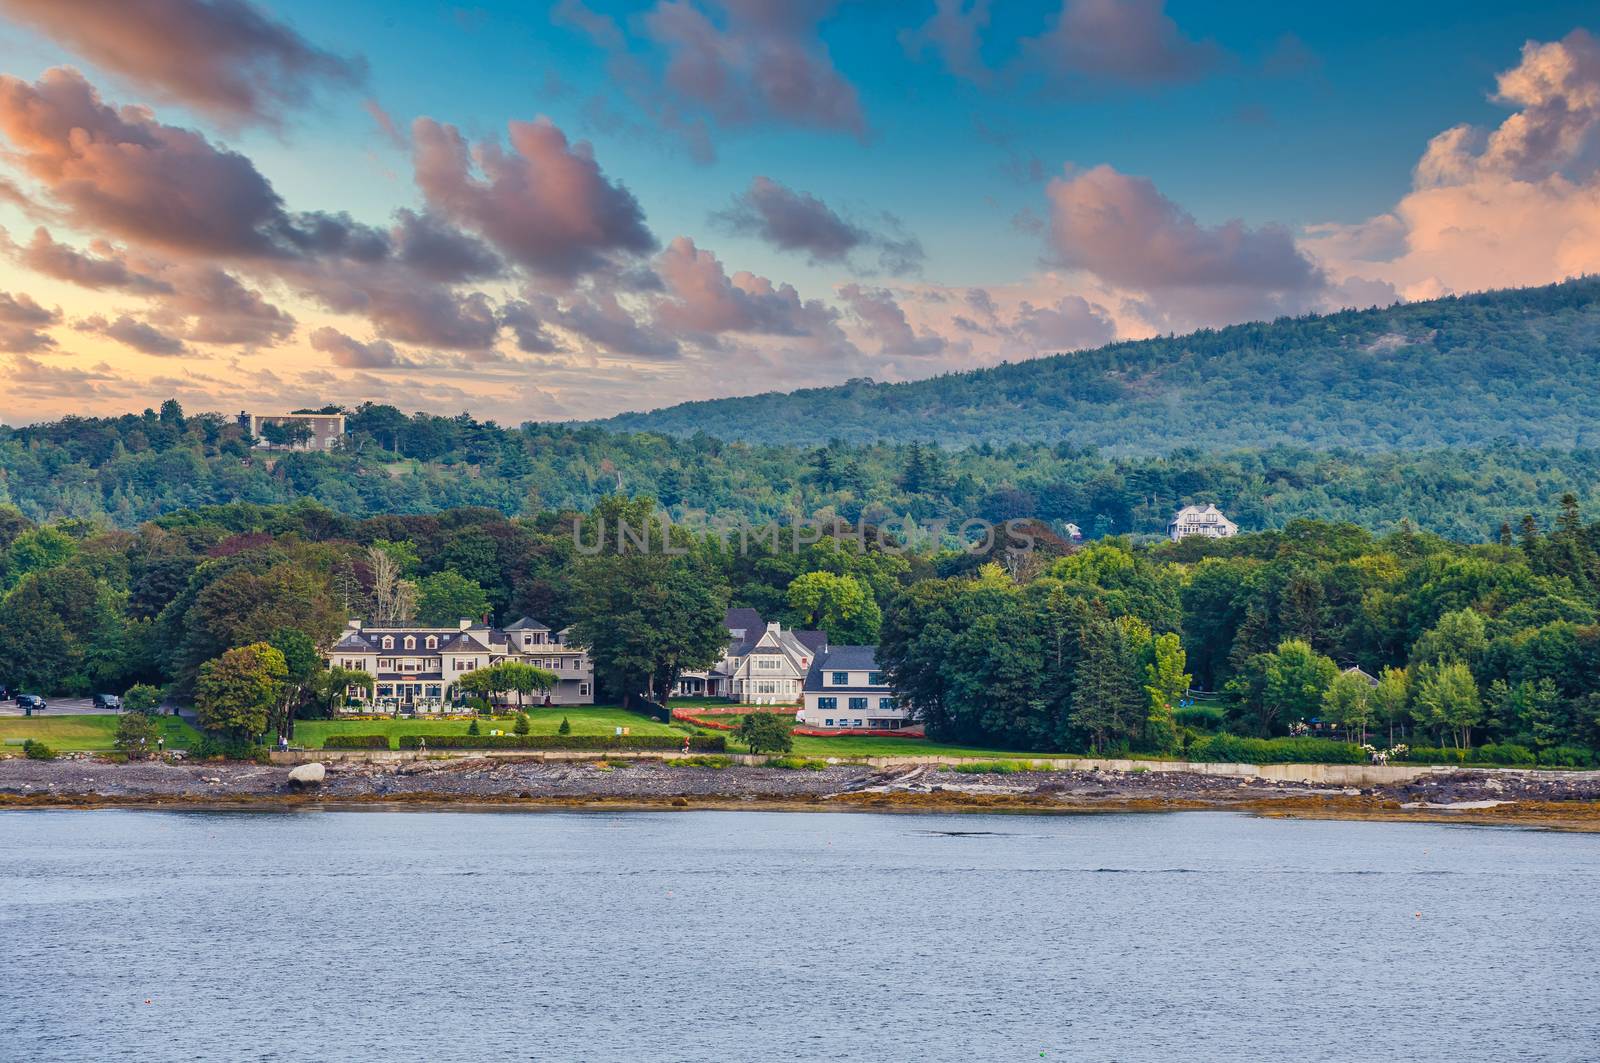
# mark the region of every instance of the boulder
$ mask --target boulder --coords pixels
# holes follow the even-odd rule
[[[325,780],[326,770],[322,763],[314,762],[297,766],[290,771],[288,779],[291,786],[307,787],[319,785]]]

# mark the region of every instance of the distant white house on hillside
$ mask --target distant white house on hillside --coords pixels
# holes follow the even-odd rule
[[[1223,515],[1213,503],[1204,506],[1190,505],[1178,510],[1168,525],[1169,538],[1173,541],[1196,535],[1215,538],[1231,537],[1238,533],[1238,526]]]

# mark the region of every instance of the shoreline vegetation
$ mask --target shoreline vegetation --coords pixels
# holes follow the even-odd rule
[[[876,766],[783,758],[763,766],[736,765],[729,757],[693,757],[680,760],[596,757],[547,761],[532,757],[429,757],[400,761],[330,760],[322,784],[303,788],[290,783],[288,765],[158,761],[120,763],[86,756],[50,761],[0,760],[0,811],[36,809],[256,810],[366,810],[627,811],[730,810],[841,812],[1060,814],[1196,811],[1229,811],[1264,816],[1451,823],[1600,832],[1600,773],[1473,769],[1437,770],[1403,781],[1359,787],[1194,771],[1042,769],[1038,763]]]

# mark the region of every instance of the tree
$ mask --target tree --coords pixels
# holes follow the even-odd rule
[[[269,644],[262,642],[232,649],[201,667],[195,690],[195,709],[200,725],[207,731],[239,740],[254,740],[268,728],[269,715],[281,696],[280,689],[289,674],[281,652]]]
[[[856,645],[877,644],[882,618],[880,610],[868,587],[854,576],[818,571],[801,574],[790,582],[785,597],[797,626],[819,629],[827,633],[830,642]]]
[[[1469,668],[1463,663],[1455,662],[1425,669],[1417,687],[1413,714],[1419,724],[1438,732],[1447,727],[1457,748],[1463,750],[1471,748],[1471,729],[1482,718],[1483,708],[1477,684]]]
[[[403,560],[397,560],[395,547],[408,544],[378,543],[368,548],[367,561],[373,577],[373,595],[374,623],[379,626],[397,626],[409,623],[416,613],[416,585],[403,577]]]
[[[1280,644],[1276,652],[1266,659],[1262,694],[1263,706],[1262,721],[1264,734],[1270,734],[1276,721],[1304,719],[1317,713],[1321,706],[1323,695],[1339,671],[1333,660],[1315,652],[1307,641],[1290,639]]]
[[[1163,752],[1175,749],[1179,741],[1173,715],[1174,704],[1182,700],[1190,688],[1192,677],[1185,671],[1186,657],[1179,635],[1172,633],[1165,633],[1153,639],[1151,646],[1151,660],[1145,667],[1145,691],[1149,699],[1145,733],[1146,742],[1153,751]]]
[[[565,735],[570,735],[572,728],[569,719],[564,715],[558,728],[558,734]]]
[[[286,738],[293,738],[295,715],[307,694],[324,668],[324,661],[312,638],[304,632],[295,628],[282,628],[272,634],[267,641],[283,655],[287,673],[281,686],[279,703],[275,708],[273,726],[275,733]]]
[[[330,716],[346,700],[350,688],[361,688],[370,697],[375,688],[375,676],[363,670],[350,670],[337,666],[320,671],[312,680],[312,693],[318,706]]]
[[[1339,722],[1348,736],[1358,732],[1360,742],[1365,744],[1367,726],[1372,714],[1374,688],[1365,675],[1354,670],[1338,673],[1324,693],[1322,711],[1328,717]]]
[[[1388,728],[1390,748],[1394,746],[1394,729],[1397,723],[1403,726],[1410,695],[1410,675],[1402,668],[1385,668],[1379,677],[1379,683],[1372,693],[1372,711],[1376,720]]]
[[[1131,624],[1099,617],[1086,625],[1080,638],[1080,656],[1073,689],[1071,722],[1090,735],[1092,748],[1099,753],[1110,745],[1123,743],[1141,733],[1148,715],[1148,699],[1142,687],[1138,670],[1138,637]]]
[[[752,712],[745,715],[735,733],[735,737],[746,745],[752,753],[787,753],[792,749],[793,743],[790,720],[782,714],[765,712]]]
[[[588,520],[605,539],[601,552],[578,558],[572,569],[576,592],[573,629],[575,641],[589,649],[599,680],[630,704],[646,692],[664,699],[683,670],[709,667],[727,647],[726,588],[720,576],[688,534],[667,524],[650,499],[626,500],[612,496],[600,504]],[[619,521],[647,536],[649,549],[640,549],[617,534]]]
[[[157,742],[157,730],[148,716],[140,712],[128,712],[119,716],[114,741],[114,746],[131,760],[142,760],[154,753]]]
[[[531,731],[531,722],[526,712],[517,712],[515,722],[513,728],[513,733],[517,735],[528,735]]]
[[[481,585],[449,569],[422,578],[417,585],[417,619],[424,627],[451,627],[463,618],[479,619],[491,612],[489,598]]]
[[[1419,665],[1435,665],[1450,663],[1476,664],[1487,647],[1486,624],[1482,614],[1472,609],[1462,609],[1442,614],[1437,623],[1416,641],[1411,656],[1412,663]]]
[[[161,690],[157,687],[149,684],[139,683],[129,688],[122,697],[123,708],[130,712],[149,715],[160,707],[163,697]]]

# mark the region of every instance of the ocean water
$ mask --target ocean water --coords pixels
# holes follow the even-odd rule
[[[122,811],[0,813],[0,1058],[8,1060],[811,1060],[1357,1061],[1600,1060],[1600,836],[1416,824],[1270,820],[1220,813],[1041,817],[686,812],[605,814],[454,812],[173,813]]]

